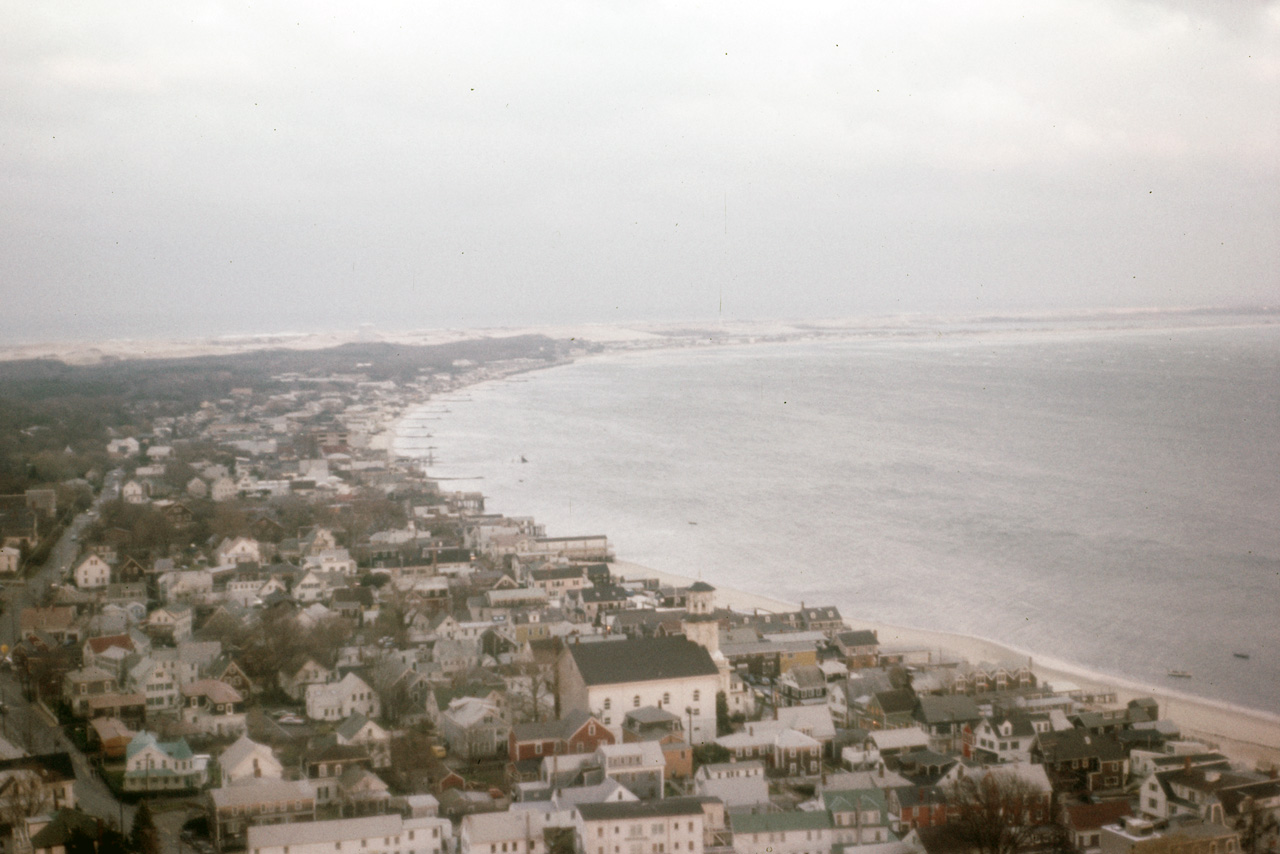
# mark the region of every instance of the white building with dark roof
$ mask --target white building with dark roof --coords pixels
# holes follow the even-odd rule
[[[398,812],[381,815],[322,821],[250,826],[247,833],[247,850],[256,854],[330,854],[336,851],[366,854],[443,854],[452,835],[451,822],[447,819],[432,817],[403,818]]]
[[[714,739],[716,731],[716,694],[720,687],[720,672],[710,653],[703,647],[681,636],[570,644],[560,663],[560,697],[562,711],[585,711],[594,715],[621,741],[623,720],[628,711],[646,706],[654,706],[679,715],[691,725],[690,741],[695,745]]]

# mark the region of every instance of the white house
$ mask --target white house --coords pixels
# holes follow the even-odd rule
[[[180,680],[178,675],[171,669],[165,667],[154,658],[147,656],[136,663],[130,670],[128,676],[128,683],[132,691],[145,695],[147,713],[168,711],[176,709],[180,706]]]
[[[375,768],[382,768],[391,765],[390,754],[391,737],[389,732],[362,714],[357,713],[348,718],[335,729],[335,735],[339,744],[362,746],[367,751]]]
[[[140,444],[138,440],[128,436],[127,438],[115,439],[107,444],[107,452],[112,455],[123,456],[131,456],[137,454],[140,449]]]
[[[234,538],[224,538],[214,551],[214,556],[219,564],[261,563],[261,557],[260,546],[256,540],[246,537],[238,537]]]
[[[159,637],[177,643],[191,637],[192,631],[192,612],[190,607],[181,605],[171,605],[155,609],[147,616],[146,631],[153,637]]]
[[[354,575],[357,571],[356,561],[352,559],[347,549],[343,548],[336,548],[323,550],[317,554],[308,555],[304,560],[303,567],[309,569],[317,569],[323,572],[336,573],[346,576]]]
[[[224,785],[247,779],[283,779],[283,766],[268,746],[254,742],[247,735],[243,735],[218,757],[218,761]]]
[[[569,644],[560,664],[560,697],[562,711],[583,711],[595,715],[621,742],[623,717],[631,709],[652,706],[672,712],[691,724],[690,742],[697,745],[714,739],[716,732],[716,696],[720,683],[719,669],[707,649],[680,636]]]
[[[82,589],[104,588],[110,583],[111,569],[108,563],[96,554],[89,554],[78,563],[73,572],[74,580],[78,588]]]
[[[190,601],[201,602],[211,600],[213,588],[213,575],[207,568],[197,570],[169,571],[161,574],[157,579],[157,585],[160,596],[164,601]]]
[[[173,742],[160,742],[149,732],[140,732],[133,738],[126,749],[126,762],[124,778],[125,791],[144,792],[195,789],[202,788],[208,781],[208,756],[193,754],[183,738]]]
[[[463,696],[454,698],[438,717],[437,724],[441,735],[452,752],[465,759],[476,759],[492,757],[506,749],[510,730],[510,726],[502,709],[496,704],[484,698]]]
[[[18,570],[20,563],[21,553],[19,549],[8,546],[0,548],[0,574],[6,575],[11,574],[15,574]]]
[[[140,504],[147,503],[149,499],[149,491],[145,483],[130,479],[121,489],[121,496],[126,503],[135,504]]]
[[[627,852],[679,852],[683,854],[703,854],[705,842],[706,817],[702,800],[697,798],[681,797],[654,801],[578,804],[575,809],[579,840],[578,850],[585,854],[616,854],[614,847],[620,839],[627,839]]]
[[[452,835],[452,826],[448,819],[433,817],[404,818],[398,812],[381,815],[325,821],[306,821],[294,823],[252,826],[248,828],[246,849],[254,854],[334,854],[338,852],[356,852],[366,854],[444,854]]]
[[[335,675],[332,670],[318,663],[314,659],[306,658],[283,670],[277,674],[277,681],[281,689],[292,699],[296,701],[301,701],[305,698],[308,688],[313,685],[323,685],[335,680]]]
[[[210,496],[213,501],[220,502],[231,500],[237,497],[239,491],[236,482],[225,476],[215,479],[210,489]]]
[[[356,712],[375,719],[380,713],[380,701],[373,689],[356,674],[350,672],[340,681],[335,683],[307,685],[305,699],[307,716],[314,720],[342,721]]]
[[[489,854],[493,851],[506,851],[510,854],[547,854],[544,831],[549,828],[560,826],[572,827],[572,818],[567,815],[561,819],[555,812],[535,809],[524,809],[517,811],[478,813],[464,816],[459,828],[459,843],[458,854]]]

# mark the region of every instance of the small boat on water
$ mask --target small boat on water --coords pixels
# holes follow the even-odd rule
[[[1167,674],[1169,677],[1178,678],[1191,678],[1191,673],[1184,670],[1169,670]]]
[[[1237,652],[1233,653],[1234,657],[1241,659],[1249,659],[1250,655],[1247,653]]]

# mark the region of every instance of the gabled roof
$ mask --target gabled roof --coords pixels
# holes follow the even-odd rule
[[[130,742],[126,750],[126,759],[131,758],[139,752],[149,747],[154,747],[171,758],[177,760],[183,760],[192,758],[193,754],[185,740],[181,738],[174,742],[160,742],[150,733],[144,731],[137,734]]]
[[[180,690],[183,696],[190,697],[204,695],[211,702],[217,704],[238,703],[243,701],[242,695],[230,685],[215,679],[203,679],[181,686]]]
[[[45,782],[73,780],[77,777],[70,755],[66,752],[51,753],[0,760],[0,774],[19,770],[36,772]]]
[[[336,728],[335,732],[343,739],[348,741],[357,736],[362,729],[369,723],[369,718],[359,712],[355,712],[347,718]]]
[[[87,643],[95,655],[99,655],[112,647],[119,647],[131,651],[135,649],[132,639],[128,634],[122,635],[100,636],[87,639]]]
[[[104,826],[100,819],[76,809],[62,809],[55,814],[52,820],[30,839],[30,846],[35,850],[62,847],[75,836],[82,835],[90,839],[98,840]]]
[[[916,698],[913,692],[907,689],[895,689],[893,690],[876,692],[873,696],[876,702],[885,714],[908,713],[914,710],[916,703]]]
[[[849,647],[875,646],[879,643],[878,638],[875,632],[870,630],[850,630],[852,631],[841,632],[836,635],[837,642]]]
[[[918,718],[928,724],[934,724],[971,721],[977,721],[980,717],[976,704],[971,697],[964,695],[933,696],[927,695],[919,698]]]
[[[230,769],[248,757],[257,752],[265,751],[274,758],[274,755],[270,748],[265,745],[252,741],[247,735],[243,735],[218,757],[219,765],[224,769]]]
[[[1125,758],[1126,753],[1118,738],[1112,735],[1097,735],[1081,728],[1061,731],[1040,733],[1037,738],[1037,742],[1044,757],[1054,762],[1074,760],[1097,757],[1100,761],[1115,761]]]
[[[700,676],[716,676],[718,670],[708,651],[703,647],[683,637],[632,638],[626,641],[579,644],[571,644],[567,649],[587,686],[657,681]]]

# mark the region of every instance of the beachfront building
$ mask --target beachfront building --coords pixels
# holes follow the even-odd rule
[[[571,644],[560,662],[560,701],[562,710],[590,712],[621,741],[623,720],[628,711],[646,706],[654,706],[681,715],[689,724],[691,744],[700,744],[713,739],[716,733],[716,694],[720,687],[720,672],[710,654],[705,648],[680,636]]]

